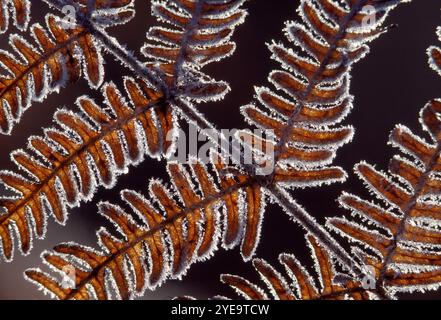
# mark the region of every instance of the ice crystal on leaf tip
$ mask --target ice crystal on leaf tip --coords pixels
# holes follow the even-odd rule
[[[434,70],[440,75],[441,75],[441,51],[440,47],[432,46],[428,48],[427,53],[429,57],[429,63],[430,67]],[[441,41],[441,27],[437,27],[437,35],[439,40]]]

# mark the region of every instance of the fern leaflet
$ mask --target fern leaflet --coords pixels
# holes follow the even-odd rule
[[[18,29],[23,31],[27,29],[28,24],[30,20],[30,13],[31,5],[30,0],[0,0],[0,34],[4,33],[8,30],[10,22],[11,16],[12,14],[12,20],[14,24]]]

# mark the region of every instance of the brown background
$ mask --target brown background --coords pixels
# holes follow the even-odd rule
[[[417,117],[420,109],[430,99],[441,96],[441,79],[427,66],[426,47],[437,43],[435,27],[441,25],[440,2],[435,0],[415,0],[410,4],[404,5],[394,11],[388,22],[399,25],[373,44],[371,54],[354,68],[351,92],[356,96],[355,109],[346,122],[354,125],[357,129],[354,141],[339,152],[336,163],[348,169],[361,159],[377,164],[378,168],[385,169],[391,155],[396,151],[385,145],[390,131],[397,122],[405,124],[421,133]],[[231,58],[205,69],[215,77],[230,82],[232,91],[225,100],[219,103],[200,106],[200,110],[220,128],[240,128],[244,126],[238,107],[253,101],[253,85],[267,85],[266,78],[269,72],[279,66],[269,59],[270,54],[265,45],[273,39],[287,43],[281,31],[285,21],[297,19],[296,9],[298,5],[297,0],[251,0],[246,6],[250,14],[245,24],[239,27],[234,37],[238,45],[236,54]],[[0,299],[40,299],[45,297],[21,277],[27,267],[42,266],[38,254],[62,241],[77,241],[83,244],[96,245],[95,230],[107,222],[96,214],[96,201],[71,210],[67,228],[50,221],[46,241],[36,241],[31,255],[27,257],[17,256],[12,264],[0,262]],[[147,293],[145,298],[162,299],[189,293],[203,299],[216,294],[232,294],[230,290],[219,283],[219,274],[224,273],[240,274],[258,280],[250,264],[242,263],[238,250],[227,252],[221,249],[211,260],[193,266],[184,281],[170,281],[157,291]],[[51,125],[52,115],[56,109],[65,106],[74,110],[74,100],[81,95],[90,95],[100,100],[100,96],[88,88],[86,81],[82,80],[57,94],[52,94],[43,104],[34,103],[31,109],[25,113],[23,120],[15,129],[12,137],[0,137],[0,169],[14,169],[9,160],[8,154],[14,149],[25,147],[27,136],[41,134],[43,128]],[[303,240],[303,231],[288,218],[278,207],[271,205],[266,210],[262,241],[257,254],[278,266],[276,259],[279,252],[293,252],[310,267],[311,262]],[[368,195],[359,180],[350,172],[350,178],[345,184],[296,192],[298,201],[321,222],[324,217],[343,213],[334,201],[343,189],[365,196]],[[101,190],[93,199],[118,202],[118,191],[126,187],[145,192],[150,177],[164,177],[164,164],[148,159],[136,168],[131,168],[129,174],[119,178],[117,186],[112,190]],[[145,39],[145,34],[149,26],[156,24],[150,15],[149,0],[136,0],[137,12],[136,18],[127,25],[115,28],[110,32],[136,53]],[[130,72],[106,54],[106,79],[120,83],[121,77]],[[48,7],[39,0],[32,0],[33,22],[40,22]],[[1,48],[8,49],[7,38],[4,34],[0,39]],[[441,298],[437,292],[424,297]]]

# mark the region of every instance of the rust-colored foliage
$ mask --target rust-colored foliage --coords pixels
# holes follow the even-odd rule
[[[125,88],[130,98],[130,105],[123,99],[113,83],[105,84],[103,89],[108,111],[98,106],[86,97],[80,97],[77,102],[86,117],[63,110],[56,113],[55,120],[62,129],[47,128],[44,137],[30,138],[31,154],[20,150],[13,153],[13,157],[18,166],[29,173],[28,177],[9,172],[2,172],[0,181],[8,188],[18,193],[18,197],[3,199],[0,203],[8,212],[0,216],[0,236],[3,243],[3,254],[8,261],[13,255],[13,226],[17,227],[22,253],[29,253],[34,233],[40,238],[45,236],[45,226],[48,214],[53,214],[58,222],[65,223],[67,209],[92,198],[98,186],[113,188],[116,176],[126,172],[129,165],[138,163],[147,155],[157,158],[165,157],[174,151],[172,135],[176,126],[175,100],[179,99],[192,110],[190,99],[198,101],[220,98],[219,85],[226,92],[227,84],[212,81],[197,71],[203,65],[186,66],[191,56],[184,52],[182,61],[173,65],[177,72],[174,76],[177,84],[183,76],[186,80],[186,87],[173,88],[164,83],[156,87],[147,80],[134,82],[130,77],[125,80]],[[32,28],[42,48],[55,55],[43,55],[45,60],[40,61],[37,54],[29,51],[29,46],[20,40],[22,50],[30,59],[35,56],[37,60],[29,61],[31,68],[19,65],[10,58],[11,70],[20,70],[21,80],[12,80],[8,96],[17,114],[21,113],[12,85],[20,87],[23,97],[30,90],[42,96],[45,84],[45,70],[51,70],[50,80],[56,83],[63,79],[63,72],[68,72],[70,79],[78,78],[80,71],[80,58],[86,66],[85,72],[93,86],[100,87],[102,80],[100,49],[95,46],[96,34],[89,28],[77,27],[68,31],[59,27],[57,18],[48,15],[48,25],[53,37],[61,43],[53,43],[38,24]],[[231,32],[242,20],[233,21],[227,26],[221,23],[222,19],[214,21],[206,20],[205,15],[237,11],[244,15],[238,8],[244,1],[234,1],[229,6],[216,5],[204,6],[194,22],[183,27],[186,34],[198,35],[193,24],[202,19],[206,28],[212,23],[219,23],[218,29],[214,29],[213,37],[227,28]],[[120,18],[119,14],[131,11],[124,9],[133,1],[120,1],[114,2],[98,1],[94,3],[98,13],[92,16],[100,26],[109,22],[98,20],[107,15],[108,9],[122,8],[115,15]],[[194,44],[186,35],[179,48],[193,48]],[[32,77],[35,89],[26,87],[28,76]],[[76,1],[82,6],[80,12],[84,12],[87,1]],[[145,68],[145,72],[155,79],[156,75]],[[84,54],[73,53],[79,46]],[[210,46],[216,42],[214,38],[205,45]],[[223,43],[229,39],[222,37],[218,42]],[[189,6],[185,0],[181,5]],[[70,60],[66,66],[66,55]],[[150,69],[157,65],[149,64]],[[111,19],[112,25],[117,20]]]
[[[78,205],[80,201],[91,198],[98,186],[113,187],[117,175],[127,170],[128,165],[139,162],[145,154],[161,154],[166,144],[164,140],[172,125],[172,114],[162,114],[158,107],[161,101],[161,94],[148,87],[144,82],[126,78],[125,83],[126,91],[130,98],[130,105],[125,101],[113,83],[106,84],[103,88],[107,108],[102,108],[87,97],[80,97],[77,103],[86,117],[81,116],[81,112],[73,113],[67,110],[61,110],[56,113],[55,120],[59,125],[60,129],[51,128],[46,130],[44,137],[30,137],[29,142],[29,151],[17,150],[11,156],[19,168],[24,170],[29,174],[21,175],[10,172],[1,172],[0,179],[5,186],[17,193],[18,197],[2,199],[0,204],[8,211],[0,217],[0,235],[2,242],[3,253],[6,259],[11,259],[13,250],[12,223],[18,228],[22,253],[26,253],[30,250],[34,231],[37,237],[43,237],[48,213],[52,214],[60,224],[66,221],[67,208]]]
[[[279,256],[279,261],[285,269],[288,276],[288,280],[265,261],[261,259],[253,259],[253,265],[259,274],[262,280],[268,287],[270,295],[267,294],[265,290],[243,278],[239,276],[225,274],[221,276],[221,281],[231,287],[240,295],[249,300],[266,300],[270,299],[285,300],[317,300],[321,299],[332,300],[350,299],[361,300],[369,299],[368,293],[363,289],[362,284],[359,280],[343,279],[339,283],[336,279],[338,275],[334,268],[334,263],[333,259],[325,248],[312,236],[307,236],[308,242],[312,250],[316,269],[319,275],[318,282],[306,271],[301,263],[292,255],[284,253]]]
[[[15,50],[15,55],[5,51],[0,51],[0,57],[3,67],[6,71],[5,75],[0,76],[0,100],[3,104],[0,108],[0,132],[4,134],[10,134],[15,123],[20,121],[22,113],[31,105],[32,101],[42,101],[49,93],[58,91],[68,83],[77,81],[82,72],[92,88],[98,88],[103,82],[103,62],[100,43],[94,36],[91,30],[79,24],[71,22],[51,14],[46,14],[46,29],[35,23],[31,28],[31,34],[37,45],[36,47],[24,38],[16,34],[10,35],[11,52]],[[105,18],[114,25],[128,21],[128,14],[133,13],[128,7],[132,1],[113,1],[109,8],[107,1],[96,1],[95,8],[99,14],[94,18],[98,20]],[[71,5],[79,5],[82,10],[87,10],[86,1],[74,1]],[[110,11],[115,8],[120,9],[116,14]],[[14,1],[18,4],[21,1]]]
[[[240,8],[246,0],[230,0],[223,2],[211,2],[183,0],[174,1],[158,2],[152,2],[152,13],[160,21],[164,21],[173,26],[172,30],[159,26],[151,27],[147,35],[147,42],[140,51],[149,59],[148,66],[154,70],[159,71],[160,76],[166,87],[169,94],[174,95],[181,91],[189,93],[183,96],[199,100],[217,100],[223,97],[229,90],[228,83],[215,81],[205,74],[198,71],[204,66],[212,62],[221,60],[231,55],[236,47],[234,42],[230,41],[236,26],[243,23],[247,12]]]
[[[0,52],[0,58],[4,67],[10,74],[0,77],[0,98],[4,105],[0,110],[0,124],[2,132],[10,134],[14,122],[18,122],[24,110],[30,106],[32,100],[41,101],[51,91],[57,90],[68,82],[76,81],[81,73],[81,59],[86,65],[85,75],[93,86],[97,87],[102,83],[101,56],[91,35],[84,29],[80,27],[72,29],[68,31],[60,27],[61,20],[50,14],[47,18],[47,27],[49,33],[38,24],[31,27],[32,32],[38,43],[38,49],[33,46],[19,36],[11,35],[10,42],[12,47],[22,58],[18,59],[6,52]],[[81,55],[73,53],[78,49],[85,54]],[[46,82],[49,77],[51,82]],[[31,81],[32,86],[28,86]]]
[[[331,166],[336,150],[352,138],[351,126],[338,126],[352,107],[352,97],[349,92],[351,66],[368,52],[367,43],[383,32],[382,26],[389,10],[395,7],[398,1],[348,1],[347,5],[327,0],[304,0],[300,7],[302,22],[289,24],[286,29],[287,36],[297,47],[296,53],[278,44],[269,45],[273,55],[287,71],[273,71],[269,78],[276,88],[286,93],[289,99],[267,88],[257,88],[257,96],[263,107],[247,106],[242,109],[247,120],[262,129],[274,129],[276,141],[264,140],[267,145],[273,144],[275,149],[274,172],[267,176],[258,176],[257,171],[261,168],[236,163],[231,169],[216,168],[221,178],[217,186],[218,192],[208,197],[197,195],[189,182],[171,171],[177,193],[181,196],[182,207],[154,181],[149,195],[161,203],[162,216],[159,220],[158,209],[149,215],[151,221],[140,226],[129,218],[120,207],[102,205],[101,209],[118,225],[123,237],[113,238],[105,231],[98,232],[102,248],[95,259],[90,248],[62,245],[46,255],[46,261],[62,274],[64,265],[80,258],[88,267],[79,273],[74,290],[62,288],[56,279],[38,270],[29,270],[27,276],[41,287],[61,299],[108,298],[104,280],[107,273],[111,275],[121,298],[129,298],[141,293],[147,284],[153,287],[168,278],[180,277],[193,260],[201,258],[197,250],[199,245],[196,240],[203,239],[206,234],[222,234],[224,247],[230,248],[241,242],[241,252],[245,260],[252,259],[259,241],[265,203],[273,199],[291,213],[294,219],[320,240],[341,259],[345,254],[325,230],[294,201],[286,189],[320,185],[344,180],[346,175],[342,168]],[[151,28],[143,52],[148,58],[148,71],[129,61],[129,66],[149,81],[165,100],[165,109],[176,111],[202,128],[208,123],[192,109],[191,100],[212,100],[222,96],[228,90],[226,84],[215,81],[198,71],[207,63],[224,57],[231,53],[235,46],[229,40],[231,28],[244,20],[244,11],[237,9],[244,1],[227,1],[221,5],[217,2],[176,0],[164,2],[153,2],[153,15],[177,27],[176,31],[155,27]],[[208,206],[220,203],[225,207],[225,230],[217,224],[204,224],[200,233],[191,232],[184,237],[183,226],[205,218],[208,222],[212,216],[201,216]],[[368,15],[363,9],[363,5],[373,5],[379,12],[379,19],[367,29],[362,23]],[[258,139],[243,139],[243,146],[259,154]],[[164,265],[164,252],[172,255],[171,265]],[[137,279],[135,289],[128,284],[133,277]],[[172,239],[170,243],[162,244],[165,235]],[[94,289],[93,295],[88,292],[89,283]],[[139,249],[146,248],[147,258]],[[134,261],[127,267],[126,258]],[[142,228],[150,230],[140,234]]]
[[[62,272],[64,267],[75,260],[80,261],[81,269],[77,274],[75,289],[63,288],[57,280],[37,269],[29,270],[25,273],[29,279],[35,282],[47,291],[61,299],[88,299],[92,298],[109,299],[109,289],[106,284],[106,277],[110,276],[114,281],[118,297],[125,299],[141,295],[146,288],[153,289],[169,278],[181,278],[193,262],[204,260],[212,255],[223,237],[223,246],[230,246],[228,237],[238,232],[237,215],[240,210],[247,210],[248,215],[255,216],[255,210],[261,210],[262,200],[254,195],[252,186],[243,186],[248,192],[244,195],[246,203],[252,205],[245,208],[239,200],[238,186],[226,187],[234,179],[225,173],[227,168],[218,155],[213,155],[213,161],[217,164],[212,167],[218,177],[214,178],[203,164],[195,160],[190,166],[191,174],[181,165],[172,163],[168,164],[168,171],[173,185],[171,190],[158,180],[152,180],[149,186],[149,199],[144,198],[141,194],[128,190],[121,191],[122,198],[131,208],[133,213],[129,214],[121,207],[105,203],[100,204],[100,212],[116,225],[118,235],[114,236],[104,228],[97,232],[101,250],[97,251],[72,243],[58,245],[53,252],[47,252],[44,256],[45,262]],[[246,242],[255,240],[244,237],[242,249],[246,251],[250,245]],[[92,294],[87,286],[93,286]],[[129,279],[135,279],[132,284]]]
[[[413,160],[396,155],[391,161],[389,167],[390,175],[383,174],[364,162],[357,165],[356,170],[368,187],[378,198],[386,203],[387,207],[379,206],[350,194],[343,194],[340,199],[341,204],[376,228],[366,228],[361,223],[343,218],[331,218],[327,223],[350,239],[364,245],[367,249],[363,251],[356,250],[360,263],[374,268],[377,284],[375,292],[382,296],[391,296],[397,291],[429,290],[440,286],[441,272],[435,267],[440,265],[441,257],[437,249],[441,239],[441,234],[436,226],[440,219],[441,209],[436,199],[441,189],[441,182],[438,175],[441,165],[440,159],[441,141],[441,100],[433,100],[421,111],[421,121],[425,129],[430,135],[432,141],[429,142],[412,134],[410,130],[403,126],[397,126],[390,136],[391,144],[398,147]],[[394,181],[391,177],[397,177],[399,181]]]
[[[318,290],[302,265],[290,255],[282,254],[279,258],[295,285],[296,295],[292,291],[292,287],[286,279],[263,260],[256,259],[252,262],[275,299],[287,300],[298,299],[349,299],[394,298],[397,292],[401,292],[434,290],[440,287],[441,279],[439,245],[441,241],[441,234],[438,228],[441,212],[441,208],[436,199],[441,189],[441,182],[438,175],[441,168],[440,156],[441,148],[441,100],[433,100],[421,111],[421,120],[425,129],[430,135],[432,142],[428,142],[414,135],[404,126],[397,126],[391,135],[390,142],[416,161],[409,160],[400,156],[395,156],[390,163],[388,176],[376,170],[371,166],[363,162],[356,166],[356,171],[368,187],[387,206],[380,206],[370,201],[363,200],[352,194],[344,193],[339,200],[342,206],[350,210],[355,219],[336,217],[328,219],[327,223],[330,227],[362,247],[353,244],[351,248],[354,259],[353,269],[340,275],[334,272],[336,259],[331,259],[328,253],[329,249],[310,236],[308,237],[319,265],[315,268],[320,271],[321,290]],[[262,300],[269,298],[264,290],[240,277],[231,275],[222,275],[222,281],[231,286],[247,299]],[[357,270],[360,274],[354,275]]]

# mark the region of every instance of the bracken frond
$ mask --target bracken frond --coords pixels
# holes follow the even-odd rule
[[[252,105],[242,107],[242,112],[248,121],[260,128],[274,130],[277,142],[275,146],[275,172],[286,172],[286,179],[272,182],[281,185],[300,187],[345,180],[345,172],[340,168],[327,166],[335,156],[335,150],[352,139],[353,131],[351,126],[337,126],[352,108],[352,97],[349,93],[350,73],[353,64],[365,56],[369,49],[366,44],[385,31],[382,26],[389,11],[400,1],[372,1],[366,0],[346,1],[346,5],[331,0],[302,0],[299,11],[303,23],[291,22],[287,23],[285,31],[288,39],[298,47],[294,52],[281,44],[273,43],[269,45],[273,58],[281,63],[283,70],[272,71],[268,79],[280,93],[265,87],[256,88],[257,98],[263,108]],[[376,20],[370,21],[367,6],[373,6],[377,14]],[[317,168],[323,171],[317,173]],[[290,97],[285,98],[282,93]]]
[[[102,288],[116,288],[117,297],[126,298],[133,297],[143,292],[148,274],[156,274],[149,286],[157,285],[164,279],[182,276],[192,261],[198,258],[194,241],[186,242],[186,235],[193,239],[201,239],[201,234],[196,237],[194,232],[187,233],[187,226],[198,220],[205,207],[221,201],[225,206],[224,230],[218,227],[214,234],[222,234],[224,248],[231,248],[240,243],[243,259],[248,260],[253,257],[259,241],[265,203],[272,198],[291,213],[298,222],[334,252],[338,246],[330,237],[291,197],[282,187],[289,186],[300,187],[318,185],[342,180],[346,176],[341,168],[328,166],[334,157],[336,149],[352,137],[352,127],[334,128],[350,110],[352,97],[348,94],[349,74],[352,64],[365,55],[368,50],[366,43],[379,35],[384,31],[381,27],[387,14],[399,1],[348,1],[346,5],[327,0],[302,1],[300,9],[304,24],[288,24],[287,32],[295,43],[299,44],[299,50],[308,49],[309,59],[297,57],[295,53],[276,44],[269,45],[274,54],[291,73],[276,71],[271,74],[270,79],[278,88],[284,89],[291,97],[290,101],[265,88],[257,89],[259,98],[273,115],[253,106],[244,107],[243,111],[247,118],[261,128],[274,130],[276,134],[274,172],[269,176],[258,176],[248,165],[240,169],[226,168],[228,179],[221,179],[217,186],[218,194],[200,201],[190,190],[190,198],[197,201],[184,201],[185,207],[175,206],[171,195],[164,192],[167,206],[162,217],[165,221],[143,224],[153,230],[140,237],[138,233],[139,227],[126,219],[126,213],[112,216],[123,216],[118,223],[125,237],[106,241],[110,237],[107,231],[98,233],[104,247],[99,253],[74,244],[74,249],[65,251],[66,245],[57,248],[58,253],[51,252],[46,254],[50,264],[63,275],[66,264],[81,259],[85,267],[81,269],[75,283],[76,289],[64,289],[59,281],[37,269],[28,270],[27,277],[32,281],[61,299],[109,298],[113,293]],[[153,27],[149,33],[149,40],[160,41],[160,45],[146,45],[143,50],[153,61],[148,64],[149,72],[141,70],[140,74],[152,83],[160,83],[154,87],[161,92],[167,101],[174,98],[176,106],[182,106],[176,100],[183,96],[183,103],[189,103],[186,88],[195,81],[193,75],[208,61],[217,56],[211,50],[207,60],[200,60],[189,40],[196,41],[200,31],[197,26],[205,24],[192,21],[205,17],[202,13],[210,8],[211,1],[175,1],[166,5],[162,2],[153,2],[153,13],[178,27],[178,31]],[[364,5],[374,5],[381,16],[374,24],[367,27],[362,23],[369,14],[364,10]],[[162,250],[153,249],[148,245],[140,246],[144,242],[164,241],[164,235],[175,240],[157,244]],[[244,146],[259,153],[257,140],[244,139]],[[168,250],[170,258],[166,268],[162,256],[151,258]],[[194,188],[184,188],[175,189],[179,194]],[[100,256],[95,264],[90,252]],[[242,3],[242,1],[227,1],[228,5]],[[152,189],[150,196],[157,199],[158,195]],[[300,70],[304,72],[303,80],[298,79]],[[230,13],[237,9],[234,5],[226,11]],[[140,70],[139,66],[133,63],[132,70]],[[147,247],[147,255],[138,250]],[[221,37],[222,44],[229,39]],[[176,11],[173,7],[182,8]]]
[[[61,299],[108,299],[113,296],[125,299],[142,295],[146,288],[153,289],[167,279],[182,277],[193,262],[207,259],[213,254],[222,238],[225,246],[225,233],[229,231],[237,232],[237,212],[246,211],[252,216],[256,210],[263,210],[264,201],[252,186],[245,183],[237,185],[233,182],[238,179],[225,172],[227,168],[220,156],[214,155],[212,169],[217,177],[211,174],[204,165],[196,160],[190,165],[191,174],[181,165],[172,163],[168,164],[168,171],[173,185],[171,190],[158,180],[151,180],[149,188],[149,200],[134,191],[125,190],[121,192],[122,198],[132,208],[133,214],[128,214],[123,208],[107,203],[101,203],[98,210],[115,224],[119,235],[113,236],[106,228],[98,231],[100,251],[71,243],[61,244],[52,251],[43,254],[44,261],[61,275],[65,274],[65,267],[73,263],[80,268],[76,274],[75,284],[71,289],[62,287],[62,282],[36,268],[26,271],[27,278],[48,292]],[[239,191],[241,187],[245,192]]]
[[[432,142],[414,135],[406,126],[398,125],[391,134],[390,143],[399,148],[409,157],[396,156],[390,161],[389,174],[382,173],[364,161],[356,166],[356,171],[372,193],[387,205],[383,206],[364,200],[354,195],[345,193],[339,199],[342,206],[350,210],[353,216],[361,218],[362,222],[344,217],[330,218],[327,222],[329,226],[352,241],[362,245],[363,251],[357,245],[353,246],[354,253],[358,258],[360,264],[372,267],[375,271],[376,288],[372,291],[383,297],[394,297],[395,293],[402,291],[411,292],[415,290],[425,291],[439,288],[441,281],[441,257],[439,248],[441,243],[440,221],[441,209],[439,198],[441,187],[440,173],[441,169],[440,155],[441,149],[441,100],[433,100],[421,111],[421,122],[425,131],[429,132]]]
[[[236,27],[244,22],[247,13],[241,7],[246,0],[235,0],[219,1],[207,0],[203,1],[187,0],[168,0],[166,1],[152,1],[152,13],[158,20],[166,23],[172,27],[155,26],[150,29],[147,35],[147,42],[140,51],[148,58],[148,66],[152,69],[160,72],[161,79],[167,89],[167,95],[174,96],[179,92],[184,92],[184,98],[194,98],[200,101],[221,99],[230,89],[227,83],[220,81],[215,81],[199,70],[203,67],[212,62],[221,60],[233,54],[236,47],[235,43],[230,40]],[[192,92],[199,92],[195,97]]]
[[[277,43],[268,44],[274,59],[282,64],[283,69],[271,72],[269,80],[281,94],[265,87],[256,88],[257,99],[262,107],[258,107],[254,104],[242,107],[242,111],[247,121],[263,130],[274,130],[275,142],[267,140],[262,143],[274,147],[274,157],[264,160],[263,167],[274,167],[273,173],[261,179],[260,185],[271,194],[279,204],[294,215],[294,219],[310,232],[323,241],[327,238],[326,245],[332,246],[332,241],[314,220],[295,201],[285,189],[310,187],[344,181],[347,175],[341,167],[331,166],[336,154],[337,149],[352,139],[354,129],[350,126],[338,126],[352,107],[352,97],[349,93],[350,75],[353,64],[365,56],[369,50],[367,44],[385,31],[382,27],[388,14],[400,1],[347,0],[343,3],[327,0],[302,0],[298,11],[302,19],[302,23],[288,22],[285,31],[289,40],[297,46],[295,51]],[[262,153],[260,139],[244,139],[244,145],[258,154]],[[376,18],[372,21],[368,8],[375,8]],[[252,177],[256,174],[252,171],[247,173]],[[262,220],[262,216],[254,219]],[[243,131],[242,136],[248,135]],[[281,92],[289,97],[285,98]]]
[[[55,16],[48,13],[46,17],[46,28],[36,23],[31,28],[31,34],[37,46],[32,44],[24,38],[16,34],[9,35],[10,45],[15,54],[5,51],[0,51],[1,66],[6,70],[6,74],[0,76],[0,100],[2,104],[0,108],[0,132],[4,134],[10,134],[14,125],[19,122],[24,111],[31,106],[32,101],[43,101],[49,93],[56,92],[68,83],[77,81],[82,72],[92,88],[97,88],[102,84],[104,75],[102,52],[102,46],[88,29]],[[103,28],[112,24],[105,24],[104,20],[113,18],[113,24],[127,22],[132,15],[131,5],[132,1],[125,0],[116,2],[108,8],[108,1],[96,1],[95,20],[101,21],[95,23]],[[88,1],[78,1],[72,3],[81,3]],[[80,8],[84,8],[84,4]]]
[[[14,24],[18,29],[23,31],[27,29],[30,20],[30,16],[31,6],[30,0],[0,0],[0,34],[5,33],[8,29],[10,24],[11,16]]]
[[[65,223],[67,208],[77,206],[81,201],[91,199],[97,187],[102,186],[109,188],[113,187],[117,176],[127,171],[129,165],[139,163],[146,154],[158,157],[163,154],[169,143],[166,138],[173,125],[173,114],[161,112],[161,94],[148,87],[144,82],[126,78],[125,83],[126,91],[130,98],[129,105],[114,84],[110,83],[103,86],[106,105],[103,109],[86,96],[78,98],[77,103],[82,112],[74,113],[64,109],[56,112],[55,119],[60,128],[48,128],[43,136],[30,137],[28,150],[15,150],[11,156],[18,168],[25,171],[24,175],[6,171],[0,172],[0,181],[8,189],[14,191],[18,196],[1,199],[0,206],[6,209],[6,213],[0,215],[0,235],[4,257],[8,260],[12,258],[13,244],[13,231],[16,227],[23,254],[29,252],[34,231],[37,237],[43,237],[48,213],[52,214],[58,222]]]
[[[275,299],[276,300],[341,300],[345,299],[364,300],[370,299],[369,293],[363,289],[363,282],[355,278],[352,279],[346,275],[338,273],[335,269],[335,260],[326,248],[318,242],[318,240],[312,236],[308,235],[307,238],[314,260],[314,269],[318,276],[316,280],[292,254],[283,253],[279,255],[279,262],[283,266],[288,277],[286,277],[263,259],[253,259],[253,265],[266,287],[265,289],[239,276],[228,274],[221,275],[221,281],[235,290],[237,294],[246,299],[255,301]],[[227,297],[217,296],[213,299],[228,299]],[[187,299],[195,299],[192,297],[184,297]]]
[[[126,90],[130,98],[130,105],[127,104],[113,84],[106,84],[103,89],[107,106],[111,109],[111,114],[86,97],[79,98],[78,103],[85,117],[80,113],[72,113],[65,110],[57,111],[55,118],[62,130],[50,128],[46,130],[44,137],[32,137],[29,142],[31,154],[20,150],[13,153],[13,159],[21,169],[25,169],[30,176],[19,175],[9,172],[3,172],[0,178],[5,187],[19,193],[17,197],[3,199],[0,206],[6,208],[6,213],[0,216],[0,234],[5,259],[10,260],[13,256],[13,236],[15,228],[22,252],[26,254],[30,251],[34,232],[40,239],[44,234],[48,212],[52,213],[58,222],[65,223],[68,208],[79,205],[82,200],[90,200],[98,186],[113,187],[117,176],[128,171],[128,165],[140,163],[146,154],[154,158],[168,157],[174,150],[175,133],[177,128],[173,99],[165,96],[170,91],[153,89],[152,84],[127,78],[125,82]],[[205,100],[213,97],[212,84],[205,83],[204,87],[190,85],[176,93],[175,99],[184,99],[183,103],[190,104],[186,99]],[[217,4],[203,9],[212,12],[219,9]],[[243,1],[235,3],[238,7]]]

